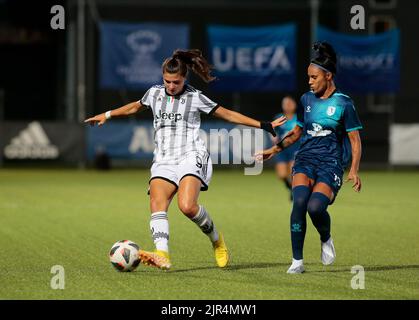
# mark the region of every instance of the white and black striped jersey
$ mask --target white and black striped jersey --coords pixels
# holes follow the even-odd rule
[[[164,85],[157,85],[150,88],[139,102],[152,110],[154,118],[153,124],[155,131],[154,139],[155,143],[154,157],[153,162],[164,164],[177,164],[191,152],[208,152],[204,143],[199,134],[201,120],[200,113],[212,114],[217,108],[218,104],[212,101],[192,86],[186,85],[181,93],[175,96],[167,95]]]

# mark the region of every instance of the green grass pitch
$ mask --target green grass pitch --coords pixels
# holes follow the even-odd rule
[[[300,275],[285,274],[291,259],[289,232],[290,203],[283,185],[277,181],[272,170],[267,169],[260,176],[245,176],[242,171],[215,170],[209,191],[201,194],[200,199],[212,216],[219,230],[223,231],[231,253],[231,267],[221,270],[216,267],[210,242],[196,226],[181,214],[174,199],[169,211],[171,256],[174,269],[166,272],[141,265],[134,273],[118,273],[109,263],[108,252],[113,242],[123,239],[133,240],[146,249],[153,249],[149,231],[149,205],[146,193],[149,170],[116,170],[109,172],[65,170],[2,169],[0,175],[0,299],[337,299],[419,299],[419,172],[362,172],[363,190],[360,195],[353,192],[348,184],[344,185],[336,202],[329,210],[332,217],[332,232],[338,258],[333,266],[323,266],[320,261],[320,239],[309,218],[305,247],[306,274]],[[65,290],[52,290],[50,284],[53,275],[50,268],[55,265],[62,265],[65,270]],[[362,265],[365,271],[365,289],[351,289],[351,267],[355,265]]]

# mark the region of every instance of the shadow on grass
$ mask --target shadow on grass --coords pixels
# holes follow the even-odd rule
[[[257,269],[282,268],[289,267],[289,263],[262,263],[254,263],[231,265],[222,269],[216,266],[208,266],[196,267],[181,269],[173,269],[167,272],[170,273],[183,273],[200,271],[209,270],[220,270],[223,272],[227,272],[240,270],[253,269]],[[390,265],[388,266],[364,266],[364,271],[387,271],[396,270],[419,269],[419,265]],[[352,266],[348,266],[344,267],[340,267],[339,269],[328,269],[331,267],[326,267],[322,270],[307,270],[308,273],[336,273],[351,272]],[[313,266],[318,264],[311,263],[307,263],[306,266],[312,265]]]
[[[229,266],[229,267],[224,270],[229,271],[248,269],[263,269],[280,267],[287,266],[288,268],[289,264],[290,263],[251,263],[247,264],[242,264]]]
[[[250,264],[245,264],[231,265],[224,268],[220,268],[216,266],[212,266],[194,267],[186,269],[173,269],[168,272],[171,273],[179,273],[192,272],[206,270],[220,270],[220,269],[224,272],[240,270],[251,269],[264,269],[280,267],[287,266],[290,264],[288,263],[248,263]]]
[[[383,271],[400,270],[415,269],[419,269],[419,265],[391,265],[387,266],[364,266],[364,270],[365,272],[370,271]],[[348,267],[338,269],[330,270],[325,269],[325,270],[312,271],[309,273],[324,272],[332,273],[335,272],[350,272],[352,267],[353,266],[346,266]]]

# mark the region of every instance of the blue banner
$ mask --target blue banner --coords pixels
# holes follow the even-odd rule
[[[217,91],[293,91],[296,87],[296,24],[288,24],[281,26],[247,27],[215,26],[209,26],[207,30],[209,39],[210,59],[215,68],[215,75],[220,79],[213,83],[213,89]]]
[[[151,161],[153,159],[154,143],[154,128],[150,122],[125,122],[123,121],[117,122],[116,121],[100,127],[93,127],[91,126],[87,127],[87,158],[90,160],[94,159],[95,155],[101,152],[106,152],[112,159],[147,159]]]
[[[115,121],[100,127],[87,126],[87,160],[93,160],[98,153],[105,152],[113,159],[136,160],[147,161],[151,163],[155,146],[154,139],[154,129],[151,121],[119,122]],[[255,152],[272,146],[272,142],[269,134],[262,130],[243,126],[238,126],[231,123],[220,121],[212,121],[201,123],[200,135],[211,155],[211,158],[214,164],[239,164],[243,162],[249,163],[254,161],[253,156]],[[260,149],[256,146],[256,141],[257,138],[262,138]],[[256,136],[256,129],[260,135]]]
[[[101,88],[123,89],[147,89],[152,85],[161,83],[162,79],[161,70],[161,65],[164,59],[172,55],[174,49],[185,49],[189,47],[189,30],[187,25],[183,24],[170,24],[148,23],[134,24],[105,22],[100,24],[100,84]]]
[[[395,93],[399,91],[400,83],[400,57],[399,53],[400,31],[396,29],[387,32],[374,35],[365,35],[357,36],[344,34],[331,31],[323,27],[318,27],[317,32],[317,36],[318,40],[329,42],[334,48],[338,57],[336,83],[341,90],[353,93]]]

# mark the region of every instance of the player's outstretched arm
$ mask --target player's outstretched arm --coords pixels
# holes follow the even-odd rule
[[[272,122],[262,122],[246,116],[242,114],[225,108],[220,106],[215,110],[214,115],[215,116],[222,119],[232,123],[244,125],[252,127],[259,128],[263,129],[269,132],[274,136],[277,136],[273,129],[278,126],[283,125],[286,121],[286,117],[281,117]]]
[[[279,147],[278,147],[275,145],[271,147],[271,148],[263,150],[264,151],[258,152],[255,154],[255,158],[258,163],[259,162],[265,161],[270,159],[276,154],[279,152],[280,152]]]
[[[359,131],[355,130],[348,133],[348,136],[351,144],[352,156],[352,160],[351,167],[349,173],[345,182],[352,181],[353,183],[352,187],[356,192],[360,192],[362,186],[360,177],[358,175],[359,167],[362,151],[362,146]]]
[[[105,113],[103,113],[87,119],[83,122],[93,125],[98,124],[99,126],[102,125],[108,120],[113,117],[123,117],[131,115],[141,111],[145,109],[145,106],[144,106],[138,101],[134,102],[132,102],[125,105],[119,108],[111,110]]]
[[[295,126],[293,130],[292,130],[277,144],[268,149],[262,151],[255,154],[256,161],[265,161],[270,159],[276,154],[280,152],[284,149],[296,142],[301,137],[302,133],[302,128],[298,126]]]

